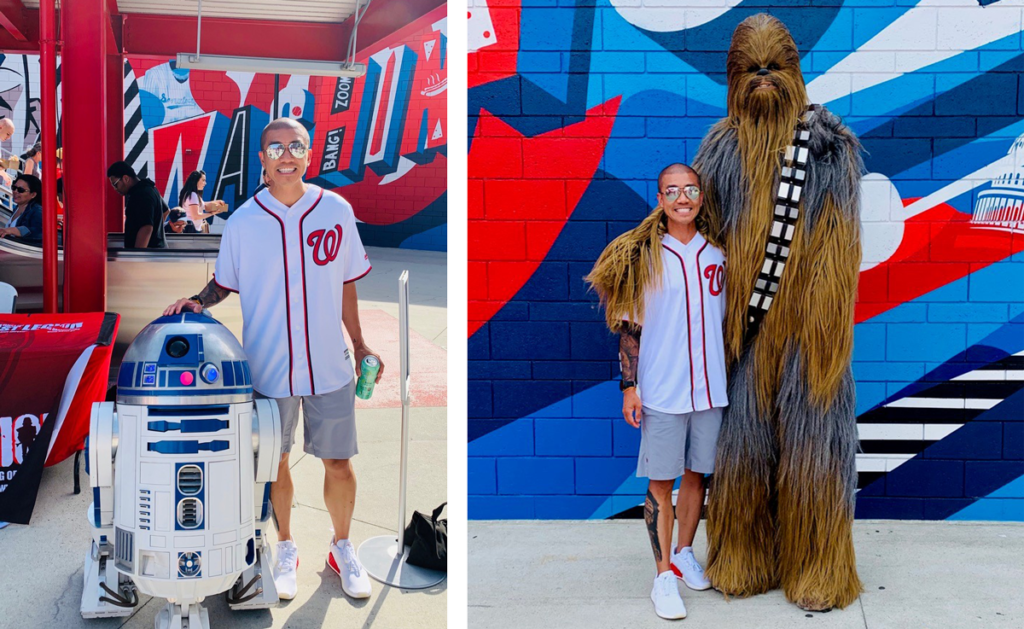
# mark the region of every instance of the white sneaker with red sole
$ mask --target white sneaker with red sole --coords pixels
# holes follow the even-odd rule
[[[341,577],[343,591],[350,597],[359,599],[371,597],[371,585],[369,576],[356,555],[355,549],[349,540],[343,540],[339,543],[331,543],[327,560],[329,567]]]
[[[687,585],[690,589],[700,591],[709,589],[711,585],[710,581],[705,577],[703,568],[696,559],[692,551],[692,547],[685,547],[677,553],[672,553],[670,566],[673,573]]]

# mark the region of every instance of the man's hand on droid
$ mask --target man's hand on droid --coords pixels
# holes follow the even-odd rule
[[[363,359],[369,355],[375,356],[379,362],[379,370],[375,380],[375,384],[380,382],[385,370],[385,365],[379,354],[373,351],[364,345],[359,347],[354,348],[356,377],[361,377],[361,367]]]
[[[190,299],[183,298],[178,300],[173,304],[166,308],[163,313],[164,316],[172,315],[181,313],[184,310],[198,314],[202,312],[202,306]]]
[[[642,415],[642,404],[634,386],[625,390],[623,394],[623,407],[622,411],[624,418],[628,424],[635,428],[639,428]]]

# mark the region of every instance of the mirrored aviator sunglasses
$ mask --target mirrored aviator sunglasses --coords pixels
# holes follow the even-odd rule
[[[675,202],[682,193],[691,201],[695,201],[699,198],[701,191],[699,187],[695,185],[688,185],[681,188],[674,186],[668,186],[663,194],[665,199],[670,203]]]
[[[274,160],[280,159],[284,155],[285,145],[276,142],[268,145],[264,152],[267,158]],[[307,153],[308,147],[299,141],[295,141],[288,144],[287,148],[291,155],[297,159],[305,158]]]

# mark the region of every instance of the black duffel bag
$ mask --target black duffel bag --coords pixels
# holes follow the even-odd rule
[[[404,545],[410,548],[407,564],[444,572],[447,572],[447,519],[439,518],[447,503],[445,502],[436,508],[429,518],[415,510],[404,534]]]

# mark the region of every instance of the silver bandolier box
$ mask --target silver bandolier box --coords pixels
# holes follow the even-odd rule
[[[87,618],[130,615],[141,593],[169,601],[156,619],[156,629],[208,627],[207,611],[199,605],[206,597],[224,592],[233,608],[257,608],[277,605],[269,549],[264,543],[264,530],[269,520],[269,484],[276,479],[281,443],[280,421],[275,401],[264,399],[254,400],[251,373],[241,346],[227,328],[205,314],[181,314],[159,318],[144,329],[128,349],[118,372],[116,403],[98,403],[93,405],[87,456],[93,499],[88,512],[93,540],[85,561],[85,582],[80,611]]]

